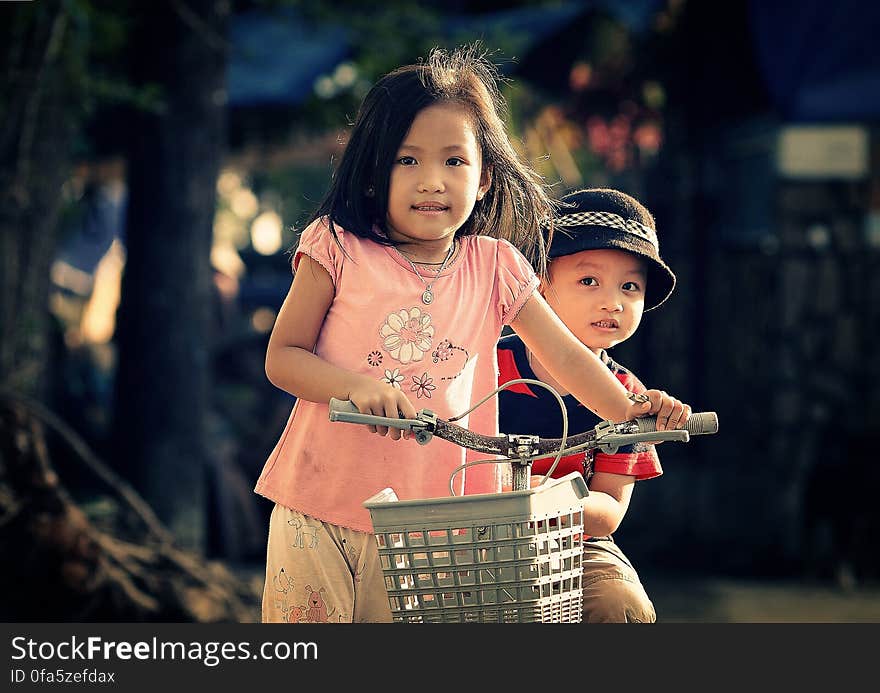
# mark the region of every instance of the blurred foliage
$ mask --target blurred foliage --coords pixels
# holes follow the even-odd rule
[[[162,107],[162,95],[160,87],[154,84],[133,85],[127,73],[128,65],[127,53],[132,27],[133,3],[129,0],[66,0],[58,3],[56,19],[64,40],[57,47],[62,53],[60,63],[64,71],[66,84],[77,96],[67,117],[86,123],[99,116],[102,110],[119,106],[155,110]],[[12,14],[10,21],[4,24],[12,39],[4,42],[8,50],[5,64],[15,66],[15,53],[22,48],[16,45],[36,26],[36,15],[46,10],[35,3],[4,3],[6,13]],[[75,158],[87,158],[101,151],[104,146],[100,133],[90,131],[88,127],[79,130],[72,153]],[[21,74],[20,78],[30,85],[35,84],[34,75]]]
[[[449,50],[461,44],[480,40],[503,73],[515,61],[515,57],[530,39],[526,32],[513,32],[505,27],[486,22],[478,31],[466,21],[484,12],[495,12],[519,7],[552,6],[559,2],[531,2],[514,0],[505,2],[448,2],[444,6],[400,0],[386,0],[370,3],[348,0],[330,3],[325,0],[249,0],[238,4],[241,9],[254,8],[283,10],[293,8],[307,21],[317,25],[345,26],[352,49],[349,65],[353,67],[356,77],[347,88],[338,89],[332,96],[314,94],[296,110],[300,126],[320,131],[351,123],[362,99],[371,85],[382,75],[401,65],[417,62],[425,58],[432,48],[439,47]]]
[[[268,145],[283,140],[294,131],[308,135],[344,130],[353,120],[363,96],[376,79],[397,66],[423,59],[434,46],[450,48],[479,38],[503,73],[513,78],[502,88],[510,104],[509,120],[514,138],[523,142],[523,150],[551,181],[596,180],[609,183],[620,173],[649,164],[663,143],[666,92],[663,61],[654,59],[674,37],[673,29],[684,2],[670,0],[644,35],[635,36],[614,14],[600,9],[587,10],[572,26],[542,43],[530,46],[528,37],[491,22],[468,23],[484,13],[559,3],[517,1],[451,2],[441,6],[401,0],[385,0],[368,4],[353,0],[235,0],[232,10],[295,11],[311,24],[344,26],[352,50],[348,59],[319,79],[310,97],[294,107],[267,107],[259,114],[233,115],[232,146],[247,144],[235,130],[238,124]],[[64,66],[80,94],[78,116],[86,122],[77,139],[74,155],[84,159],[123,151],[126,130],[118,124],[129,108],[157,110],[164,108],[162,90],[155,84],[133,84],[128,73],[128,45],[139,8],[130,0],[65,0],[62,5],[71,29]],[[535,126],[553,131],[557,146],[569,150],[567,155],[550,156],[546,138],[528,134]],[[555,170],[555,161],[570,156],[572,165],[568,173]],[[299,217],[307,205],[297,202],[294,216]],[[25,6],[15,12],[21,18],[33,10]],[[314,170],[303,177],[306,188],[313,179]]]
[[[452,2],[442,6],[399,0],[365,3],[354,0],[236,0],[233,10],[293,10],[315,25],[344,25],[351,45],[351,57],[326,76],[327,91],[317,88],[305,102],[291,109],[266,109],[255,125],[280,135],[293,129],[312,134],[345,128],[353,120],[363,95],[379,76],[400,65],[423,59],[434,46],[450,48],[479,38],[505,73],[513,73],[513,81],[503,89],[511,104],[510,121],[515,137],[526,139],[528,126],[543,116],[556,129],[585,178],[588,171],[602,178],[648,162],[662,145],[666,94],[663,61],[654,59],[665,50],[662,43],[674,40],[674,26],[684,2],[670,1],[643,36],[636,36],[611,13],[596,9],[585,13],[585,18],[563,34],[523,51],[528,38],[486,21],[479,30],[461,19],[476,18],[482,13],[559,3],[518,1]],[[66,0],[59,5],[69,27],[63,62],[67,80],[80,95],[76,117],[86,121],[76,141],[74,156],[84,158],[118,152],[124,145],[124,129],[116,124],[129,108],[158,110],[164,107],[160,86],[153,84],[134,84],[129,77],[129,40],[139,9],[131,0]],[[16,6],[5,28],[7,57],[11,58],[37,5],[10,2],[3,10]],[[521,60],[537,62],[539,68],[521,73]],[[5,112],[6,90],[0,97],[0,113]]]
[[[300,166],[296,167],[256,172],[252,178],[253,189],[260,195],[271,195],[278,190],[298,190],[298,195],[285,197],[279,204],[278,212],[296,228],[301,228],[317,207],[325,191],[329,173],[327,168]],[[294,242],[289,227],[285,236],[285,245]]]
[[[637,191],[640,177],[655,161],[666,140],[669,83],[672,79],[673,63],[661,59],[676,38],[675,32],[683,2],[671,1],[654,15],[642,31],[634,31],[612,13],[599,9],[588,11],[551,39],[535,45],[521,75],[535,93],[519,95],[511,111],[515,113],[528,103],[531,123],[543,133],[543,139],[551,151],[550,161],[538,165],[546,175],[548,167],[555,166],[567,188],[585,185],[611,185]]]

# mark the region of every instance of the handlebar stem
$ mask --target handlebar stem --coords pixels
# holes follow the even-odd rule
[[[533,457],[537,452],[538,437],[531,435],[508,435],[509,445],[508,456],[512,470],[512,490],[527,490],[530,486],[530,477]]]

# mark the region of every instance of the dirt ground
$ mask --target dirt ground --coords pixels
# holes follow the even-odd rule
[[[655,605],[660,623],[880,623],[880,585],[839,587],[828,584],[816,584],[787,581],[754,580],[727,578],[649,576],[642,575],[643,582]]]
[[[658,623],[880,623],[880,585],[836,587],[830,584],[721,577],[650,575],[642,575],[642,581],[653,601],[658,615]],[[259,602],[263,585],[262,568],[250,566],[238,571],[253,586],[255,601],[255,621],[259,620]]]

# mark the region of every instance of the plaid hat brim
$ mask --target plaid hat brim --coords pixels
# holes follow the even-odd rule
[[[655,230],[633,220],[627,220],[617,214],[605,212],[574,212],[558,216],[554,221],[554,228],[548,255],[551,259],[587,250],[606,249],[617,249],[635,254],[646,260],[647,274],[647,285],[645,297],[645,311],[652,310],[666,301],[673,291],[676,283],[676,276],[661,258]]]

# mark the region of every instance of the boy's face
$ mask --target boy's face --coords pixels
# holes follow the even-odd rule
[[[598,249],[584,251],[553,259],[549,266],[549,282],[542,283],[541,292],[549,304],[579,340],[594,352],[611,347],[624,341],[636,331],[644,310],[647,275],[644,261],[634,254],[616,249]]]

